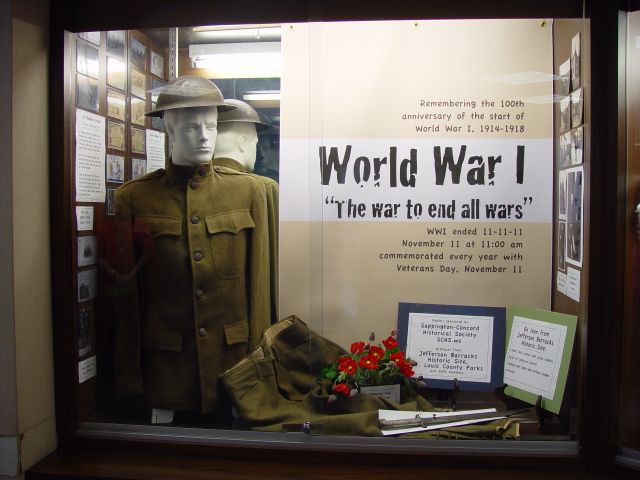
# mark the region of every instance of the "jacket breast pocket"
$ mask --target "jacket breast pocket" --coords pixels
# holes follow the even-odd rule
[[[238,209],[211,216],[205,218],[214,268],[219,275],[226,278],[235,278],[244,274],[247,266],[248,249],[250,244],[251,233],[256,226],[248,209]]]
[[[151,215],[145,215],[134,218],[133,231],[136,239],[145,255],[150,257],[155,255],[161,258],[179,258],[182,254],[181,238],[182,234],[182,218]]]

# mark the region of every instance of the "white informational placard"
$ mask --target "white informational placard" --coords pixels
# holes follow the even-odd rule
[[[106,148],[105,143],[105,118],[100,116],[77,108],[76,113],[76,123],[75,138],[76,142],[75,171],[76,201],[83,202],[95,202],[104,203],[106,194],[105,167]]]
[[[559,271],[557,273],[557,290],[561,293],[565,295],[567,295],[567,274]]]
[[[566,326],[515,316],[508,344],[505,361],[504,378],[505,383],[548,399],[553,399],[561,363],[567,330]]]
[[[93,229],[94,210],[93,206],[76,206],[77,231],[89,231]]]
[[[82,383],[91,378],[95,377],[97,372],[96,363],[96,355],[93,356],[79,362],[78,365],[78,375],[79,383]]]
[[[421,376],[432,379],[453,380],[489,383],[491,379],[492,345],[493,337],[493,317],[422,313],[410,313],[408,322],[407,345],[406,352],[408,357],[418,362],[414,368],[415,376]]]
[[[567,295],[578,303],[580,300],[581,271],[579,270],[569,267],[567,269]]]
[[[147,173],[166,167],[165,142],[165,134],[162,132],[146,129],[147,166]]]

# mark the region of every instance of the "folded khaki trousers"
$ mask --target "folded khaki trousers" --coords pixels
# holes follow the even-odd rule
[[[435,411],[428,401],[403,386],[400,405],[380,397],[364,395],[349,398],[341,397],[334,401],[329,401],[331,381],[319,379],[321,371],[347,352],[331,341],[315,333],[299,318],[292,316],[278,322],[265,331],[261,344],[250,354],[224,373],[220,378],[231,399],[234,410],[241,424],[253,429],[267,431],[283,431],[283,425],[310,422],[313,430],[323,434],[344,435],[382,436],[377,423],[379,409],[418,411]],[[423,437],[488,438],[517,438],[517,424],[504,420],[487,424],[433,431],[418,435]]]

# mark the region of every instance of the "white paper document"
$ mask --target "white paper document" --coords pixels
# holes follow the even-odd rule
[[[409,411],[387,410],[379,410],[379,420],[407,420],[416,418],[418,415],[422,418],[427,419],[453,417],[450,423],[436,425],[424,427],[413,427],[398,429],[381,430],[382,434],[386,436],[405,434],[440,429],[486,422],[506,417],[497,413],[496,408],[461,411],[445,412],[423,412]],[[492,413],[496,412],[496,417],[468,420],[455,420],[455,416],[470,414],[485,413]]]
[[[77,231],[88,231],[93,229],[94,210],[93,206],[76,206]]]
[[[509,340],[505,359],[504,382],[509,385],[548,399],[553,399],[561,363],[567,329],[566,326],[515,316]]]
[[[154,130],[146,129],[146,136],[147,160],[147,173],[157,170],[161,168],[165,168],[166,159],[165,156],[165,134]]]
[[[105,167],[106,148],[105,143],[105,117],[77,109],[76,114],[76,129],[75,133],[76,141],[75,170],[76,202],[99,202],[104,203],[106,194]]]
[[[78,380],[80,384],[87,380],[96,376],[97,371],[96,366],[96,355],[93,356],[79,362],[78,365]]]

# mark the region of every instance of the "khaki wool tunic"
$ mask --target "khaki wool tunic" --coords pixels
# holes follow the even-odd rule
[[[117,316],[115,338],[115,390],[120,395],[144,394],[153,408],[208,412],[221,407],[226,402],[217,377],[260,343],[263,331],[271,324],[269,246],[265,184],[252,175],[208,164],[196,168],[171,165],[168,171],[161,169],[127,183],[115,192],[121,258],[118,267],[132,270],[138,267],[136,300],[128,303],[133,307]]]

